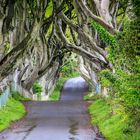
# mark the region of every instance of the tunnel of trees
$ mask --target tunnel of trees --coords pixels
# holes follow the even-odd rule
[[[112,106],[120,108],[121,112],[128,114],[130,118],[133,118],[135,126],[139,128],[140,122],[140,53],[140,4],[139,0],[0,0],[0,86],[1,92],[14,81],[18,85],[31,92],[33,84],[37,81],[41,81],[47,95],[54,88],[61,74],[62,67],[73,57],[76,58],[77,70],[80,74],[89,84],[92,89],[95,89],[98,84],[101,83],[103,93],[106,88],[108,92],[107,95],[111,100]]]

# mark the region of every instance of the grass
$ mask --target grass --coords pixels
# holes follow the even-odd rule
[[[84,96],[84,100],[91,100],[95,99],[95,97],[93,93],[91,91],[90,93]]]
[[[18,120],[23,117],[26,113],[25,109],[22,103],[18,101],[14,100],[16,99],[11,98],[8,102],[6,106],[0,109],[0,132],[9,127],[11,123],[12,122]]]
[[[60,78],[57,85],[56,86],[56,87],[51,95],[50,95],[48,100],[53,101],[58,101],[60,99],[60,95],[61,89],[62,89],[65,82],[66,81],[71,78],[76,77],[80,76],[78,75],[80,74],[76,72],[74,73],[70,74],[72,75],[62,77]]]
[[[58,101],[60,98],[60,93],[63,86],[66,80],[70,79],[65,77],[64,78],[60,78],[60,80],[59,80],[57,85],[56,86],[56,87],[53,92],[49,97],[49,100],[54,101]]]
[[[87,99],[85,100],[90,100],[90,95],[93,102],[89,107],[88,109],[91,116],[92,124],[97,126],[103,135],[104,136],[109,140],[140,140],[140,131],[138,130],[134,132],[135,131],[131,131],[131,127],[128,124],[129,120],[126,121],[126,119],[118,114],[112,113],[112,109],[111,105],[108,104],[107,101],[99,96],[92,96],[90,94],[83,98]]]
[[[18,92],[16,91],[12,91],[12,96],[15,100],[20,101],[27,101],[32,100],[28,98],[23,96]]]

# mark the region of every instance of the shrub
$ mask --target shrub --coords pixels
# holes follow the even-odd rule
[[[37,82],[36,81],[33,85],[32,89],[33,91],[33,93],[37,94],[41,94],[42,90],[42,89],[41,85]]]

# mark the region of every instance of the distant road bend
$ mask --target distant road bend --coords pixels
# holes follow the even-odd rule
[[[0,134],[0,140],[104,140],[98,134],[98,133],[93,130],[90,121],[87,111],[87,107],[86,103],[82,99],[88,87],[85,81],[85,80],[80,77],[76,78],[73,78],[68,80],[63,87],[61,99],[60,101],[51,102],[42,101],[44,102],[38,101],[31,101],[27,102],[28,108],[28,115],[24,118],[24,123],[20,124],[20,120],[18,127],[12,127]]]

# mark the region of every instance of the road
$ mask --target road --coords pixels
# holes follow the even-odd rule
[[[22,120],[16,123],[10,128],[0,134],[0,140],[103,140],[103,138],[101,138],[97,132],[95,132],[90,123],[90,119],[88,114],[87,111],[87,103],[84,101],[82,99],[84,95],[88,88],[86,83],[82,78],[78,77],[79,78],[73,78],[68,80],[65,84],[62,91],[61,100],[59,101],[51,102],[53,101],[45,102],[47,101],[40,102],[42,101],[31,101],[26,103],[26,106],[28,106],[28,115]]]

